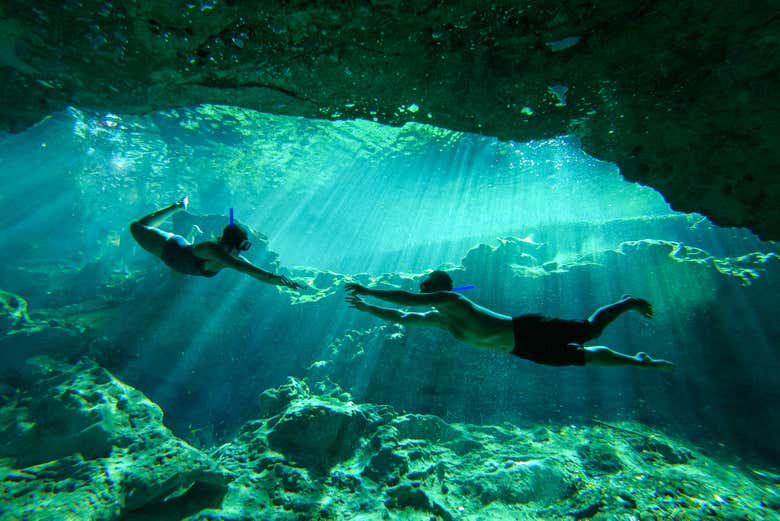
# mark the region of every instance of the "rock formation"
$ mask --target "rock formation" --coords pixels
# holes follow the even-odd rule
[[[779,99],[777,92],[780,20],[772,2],[764,0],[744,4],[671,1],[638,4],[615,1],[480,2],[471,0],[444,3],[398,0],[360,4],[321,4],[299,1],[263,6],[227,0],[204,0],[175,5],[141,0],[37,3],[34,8],[19,0],[4,3],[0,25],[0,77],[4,85],[0,127],[16,132],[69,104],[98,111],[144,113],[164,108],[205,103],[238,105],[273,113],[332,119],[360,118],[397,126],[412,121],[520,141],[575,133],[592,156],[618,163],[625,178],[649,185],[662,192],[676,210],[703,213],[719,225],[748,227],[766,239],[780,239],[778,123]]]
[[[123,512],[149,509],[170,500],[185,510],[195,505],[197,511],[223,496],[231,476],[207,455],[175,437],[162,423],[163,411],[141,393],[118,380],[105,370],[90,362],[69,365],[46,358],[31,359],[37,375],[6,399],[0,411],[0,454],[2,458],[0,519],[50,519],[55,515],[62,518],[105,520],[119,519]],[[193,498],[186,495],[194,486],[197,491]]]
[[[748,473],[685,445],[682,441],[639,424],[541,425],[525,430],[508,423],[500,425],[449,424],[436,416],[398,413],[392,407],[353,403],[350,396],[334,386],[311,386],[297,378],[262,394],[257,418],[246,423],[232,440],[217,447],[194,448],[171,435],[162,424],[161,410],[145,397],[91,362],[70,366],[38,358],[39,374],[0,409],[0,520],[70,518],[106,521],[123,520],[235,521],[245,519],[303,520],[308,519],[430,520],[479,519],[584,519],[601,512],[612,517],[644,516],[737,519],[778,515],[780,502],[770,486],[778,477],[763,469]]]

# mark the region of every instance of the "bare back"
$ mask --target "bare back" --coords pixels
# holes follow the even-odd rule
[[[462,341],[478,347],[505,352],[513,351],[514,346],[514,336],[511,317],[497,313],[476,304],[467,298],[459,294],[454,294],[458,297],[433,305],[437,312],[429,318],[436,320],[438,326],[448,330],[457,338]]]

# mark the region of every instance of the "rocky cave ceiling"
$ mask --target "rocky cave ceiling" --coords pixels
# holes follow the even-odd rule
[[[7,0],[0,7],[0,77],[3,82],[0,129],[17,133],[66,105],[120,113],[138,113],[202,103],[237,105],[271,113],[330,119],[362,118],[396,126],[411,121],[521,141],[575,133],[589,154],[618,164],[625,178],[659,190],[676,210],[706,214],[716,225],[748,227],[765,239],[780,240],[778,46],[780,42],[780,13],[774,1],[733,2],[657,1],[537,1],[517,2],[377,0],[251,2],[238,0],[204,0],[161,2],[146,0],[23,1]]]

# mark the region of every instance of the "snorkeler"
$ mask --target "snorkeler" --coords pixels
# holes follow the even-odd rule
[[[240,254],[251,246],[246,230],[233,222],[231,208],[231,222],[224,229],[221,236],[215,241],[211,240],[193,244],[181,236],[163,231],[156,228],[169,217],[187,208],[189,198],[185,197],[179,201],[145,216],[131,223],[130,230],[134,238],[141,247],[161,259],[164,263],[175,271],[189,275],[212,277],[225,268],[231,268],[261,281],[276,285],[285,286],[295,289],[302,289],[302,285],[284,276],[273,274],[254,265]]]
[[[632,366],[673,370],[674,364],[666,360],[654,359],[642,352],[630,356],[602,346],[583,346],[584,343],[599,337],[605,327],[626,311],[634,309],[649,319],[654,314],[651,304],[643,299],[624,295],[620,301],[600,308],[586,320],[567,320],[534,314],[521,315],[514,318],[494,312],[476,304],[453,290],[452,279],[445,271],[433,271],[420,285],[421,294],[402,291],[371,289],[356,283],[347,283],[344,288],[351,294],[346,298],[351,307],[370,313],[382,319],[402,324],[438,327],[447,330],[458,339],[474,346],[508,353],[544,365]],[[370,296],[404,306],[430,306],[435,309],[420,313],[369,305],[360,295]]]

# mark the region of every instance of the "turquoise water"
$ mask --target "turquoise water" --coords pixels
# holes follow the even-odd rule
[[[93,497],[93,519],[315,519],[320,518],[469,519],[552,518],[596,506],[602,519],[622,519],[660,504],[659,520],[674,507],[652,497],[670,480],[687,484],[671,494],[708,501],[675,506],[693,519],[695,508],[754,513],[759,519],[777,516],[778,427],[778,327],[774,307],[778,287],[778,247],[742,230],[716,228],[702,216],[675,213],[655,190],[623,181],[616,166],[587,156],[573,137],[521,144],[418,125],[390,128],[367,122],[327,122],[275,116],[226,107],[204,106],[139,116],[96,114],[74,109],[56,114],[21,134],[0,136],[2,190],[0,288],[3,297],[0,433],[1,490],[9,500],[0,519],[43,518],[64,507],[74,519],[84,518],[85,497]],[[509,316],[535,312],[580,319],[627,293],[645,297],[656,307],[653,321],[630,312],[612,324],[597,342],[629,354],[645,351],[678,364],[673,374],[630,368],[547,367],[459,342],[444,330],[396,326],[346,306],[343,284],[348,281],[416,292],[423,275],[432,269],[447,269],[457,286],[474,285],[464,296]],[[161,228],[186,235],[194,222],[211,238],[227,223],[228,208],[253,232],[249,261],[308,285],[302,292],[274,287],[227,269],[212,279],[179,276],[133,242],[127,224],[180,198],[190,197],[189,215],[180,213]],[[639,483],[628,499],[612,500],[626,478]],[[46,496],[38,511],[19,506],[38,494]],[[104,495],[88,487],[105,477]],[[740,491],[722,502],[720,488]],[[164,458],[146,447],[164,447]]]

